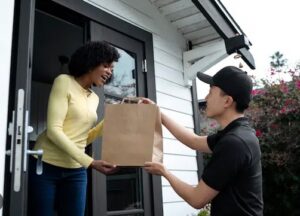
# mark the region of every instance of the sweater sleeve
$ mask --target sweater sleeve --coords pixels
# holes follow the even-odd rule
[[[101,121],[93,128],[89,131],[87,140],[87,144],[88,144],[92,143],[95,139],[103,135],[102,132],[103,134],[103,126],[104,120]]]
[[[74,142],[70,140],[68,136],[67,137],[63,130],[63,125],[68,109],[68,92],[69,80],[64,76],[58,76],[55,80],[51,90],[48,103],[47,124],[47,134],[48,138],[62,150],[69,155],[75,160],[85,167],[87,167],[92,163],[93,159],[78,148]]]

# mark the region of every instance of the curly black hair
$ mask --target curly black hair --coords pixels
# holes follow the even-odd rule
[[[108,63],[117,62],[120,56],[116,48],[112,46],[108,43],[104,41],[93,41],[85,44],[79,48],[72,54],[71,59],[68,66],[70,74],[75,77],[79,77],[87,73],[91,70],[99,66],[99,65]]]

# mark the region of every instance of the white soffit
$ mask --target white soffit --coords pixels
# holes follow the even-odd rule
[[[221,39],[220,35],[216,31],[199,10],[193,3],[191,0],[150,0],[158,9],[177,29],[186,39],[192,43],[193,47],[197,47],[201,44],[218,39]]]

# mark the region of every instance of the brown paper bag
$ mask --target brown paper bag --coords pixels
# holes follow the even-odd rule
[[[107,104],[105,108],[102,151],[102,160],[121,166],[143,166],[146,161],[162,162],[163,150],[161,118],[160,111],[156,105],[144,104]]]

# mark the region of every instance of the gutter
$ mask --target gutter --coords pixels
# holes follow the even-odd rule
[[[193,3],[206,18],[209,22],[215,29],[218,33],[225,41],[230,38],[232,38],[238,35],[242,35],[245,38],[247,38],[245,34],[229,13],[220,0],[192,0]],[[247,48],[241,48],[236,51],[241,55],[242,58],[251,69],[255,69],[255,62],[253,57],[250,51],[248,46]],[[252,45],[250,41],[248,40],[250,45]]]

